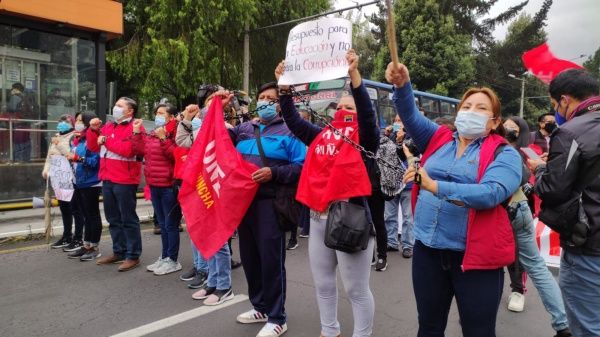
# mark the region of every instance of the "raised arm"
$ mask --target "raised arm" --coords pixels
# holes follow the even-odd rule
[[[386,80],[394,85],[394,90],[393,99],[396,110],[404,125],[409,135],[414,141],[421,152],[424,152],[431,138],[439,127],[439,126],[421,114],[418,109],[416,104],[414,95],[410,81],[408,69],[402,64],[395,66],[391,62],[386,69]]]
[[[280,95],[279,99],[282,115],[286,124],[292,133],[306,145],[310,145],[312,142],[322,130],[321,128],[301,118],[295,106],[291,95],[288,94],[284,95]]]

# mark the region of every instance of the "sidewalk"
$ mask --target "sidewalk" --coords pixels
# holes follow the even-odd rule
[[[44,233],[45,229],[44,216],[45,208],[37,208],[35,209],[30,209],[14,211],[0,212],[0,238],[14,237],[19,236],[26,236],[33,234]],[[153,214],[153,209],[150,201],[142,199],[137,199],[137,213],[141,222],[149,221]],[[61,235],[63,229],[60,211],[58,207],[51,208],[51,218],[53,229],[53,236]],[[100,211],[104,228],[108,226],[104,215],[103,204],[101,201],[100,206]]]

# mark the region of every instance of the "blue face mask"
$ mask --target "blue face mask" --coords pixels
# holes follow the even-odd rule
[[[277,115],[277,104],[275,104],[269,105],[269,101],[258,101],[257,104],[258,113],[259,117],[260,118],[265,121],[270,121],[274,119]],[[260,108],[263,107],[265,108]]]
[[[394,123],[393,125],[393,129],[392,129],[394,132],[398,132],[400,130],[401,126],[402,125]]]
[[[69,131],[73,128],[70,123],[64,122],[66,121],[62,121],[58,123],[57,127],[57,131],[60,133],[65,133]]]
[[[567,120],[558,113],[559,112],[555,110],[554,112],[555,116],[556,124],[560,126],[561,125],[567,122]]]
[[[161,116],[156,116],[155,119],[155,127],[162,127],[166,124],[166,120],[165,117]]]
[[[486,132],[486,127],[487,123],[490,118],[488,115],[471,111],[459,111],[455,121],[455,126],[460,136],[469,139],[475,139],[484,136]]]
[[[194,117],[191,122],[192,128],[192,130],[196,130],[200,128],[202,124],[202,120],[200,118]]]

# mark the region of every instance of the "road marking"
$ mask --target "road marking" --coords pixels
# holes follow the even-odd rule
[[[243,294],[237,295],[231,300],[216,306],[203,306],[175,315],[151,323],[114,335],[110,337],[137,337],[146,335],[184,322],[204,315],[224,308],[248,300],[248,296]]]

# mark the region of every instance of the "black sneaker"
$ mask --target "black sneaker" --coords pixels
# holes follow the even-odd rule
[[[69,238],[61,237],[58,241],[51,245],[52,250],[53,249],[56,249],[66,247],[71,243],[71,239]]]
[[[231,261],[231,270],[236,269],[242,266],[242,263],[234,260],[232,258]]]
[[[297,248],[298,246],[298,242],[295,240],[289,240],[288,244],[286,249],[289,250],[293,250]]]
[[[86,250],[85,254],[80,257],[80,261],[91,261],[98,258],[102,256],[100,252],[99,251],[98,247],[94,247],[87,250]]]
[[[412,257],[413,253],[412,249],[410,248],[404,248],[402,252],[402,256],[407,259]]]
[[[376,257],[377,256],[373,255],[371,263],[371,267],[372,266],[376,265],[377,261]]]
[[[195,267],[192,267],[187,271],[181,274],[179,278],[180,278],[181,281],[192,281],[198,273]]]
[[[188,285],[188,288],[193,289],[197,289],[201,288],[205,285],[206,285],[208,277],[208,274],[202,271],[199,271],[193,279]]]
[[[571,337],[573,336],[569,328],[565,328],[565,329],[558,331],[557,330],[557,334],[553,337]]]
[[[79,250],[79,248],[83,247],[83,242],[80,240],[74,240],[70,242],[70,243],[67,247],[63,248],[63,251],[66,252],[74,252],[78,250]]]
[[[72,251],[68,254],[68,258],[73,259],[78,259],[84,255],[86,254],[87,250],[83,247],[78,247],[76,250]]]
[[[385,271],[387,268],[387,262],[385,258],[379,258],[376,263],[375,266],[375,270],[378,271]]]
[[[390,252],[395,252],[399,251],[399,248],[397,247],[387,246],[387,251]]]

